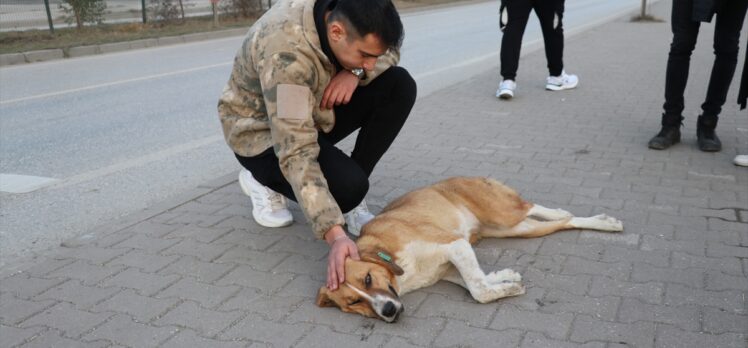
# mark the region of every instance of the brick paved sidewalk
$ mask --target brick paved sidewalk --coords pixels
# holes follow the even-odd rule
[[[745,300],[748,286],[748,169],[732,166],[731,159],[738,152],[748,153],[748,117],[734,105],[738,82],[734,83],[718,131],[726,147],[719,153],[701,153],[695,146],[695,122],[713,58],[711,51],[712,25],[705,26],[693,59],[683,143],[663,153],[646,149],[646,142],[658,129],[664,83],[665,63],[670,36],[668,23],[633,23],[621,19],[567,39],[566,70],[580,75],[580,87],[575,91],[544,92],[545,64],[543,51],[534,51],[522,57],[516,98],[508,103],[493,98],[498,69],[419,100],[403,134],[374,174],[368,200],[375,210],[406,191],[454,175],[486,175],[505,181],[529,199],[548,206],[558,206],[580,215],[606,213],[623,219],[626,231],[619,235],[572,231],[532,240],[485,240],[478,245],[479,258],[486,271],[510,267],[524,274],[528,294],[484,305],[475,303],[463,289],[444,283],[405,295],[406,311],[399,323],[389,324],[314,306],[313,300],[325,277],[326,244],[314,240],[296,207],[297,223],[285,229],[265,229],[251,221],[249,200],[241,194],[233,176],[220,178],[176,199],[72,240],[27,270],[4,275],[0,283],[0,346],[143,347],[289,347],[623,347],[747,347],[748,313]],[[654,14],[667,19],[670,1],[657,3]]]

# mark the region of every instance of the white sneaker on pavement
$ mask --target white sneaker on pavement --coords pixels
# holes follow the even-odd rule
[[[578,84],[578,77],[575,75],[566,74],[563,70],[561,76],[548,76],[546,80],[546,89],[548,90],[557,91],[576,88]]]
[[[499,87],[496,92],[496,97],[507,100],[513,98],[516,87],[516,82],[512,80],[507,80],[500,81]]]
[[[737,155],[734,159],[734,164],[738,166],[748,167],[748,155]]]
[[[293,216],[287,208],[287,201],[284,196],[264,186],[255,180],[250,172],[246,169],[242,169],[239,174],[239,183],[244,193],[250,197],[253,206],[252,210],[252,214],[256,222],[260,225],[267,227],[282,227],[290,225],[293,221]]]
[[[370,213],[364,199],[362,202],[348,213],[344,214],[348,231],[350,233],[356,236],[360,236],[361,229],[364,225],[374,218],[374,215]]]

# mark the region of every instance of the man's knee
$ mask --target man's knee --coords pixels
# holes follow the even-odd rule
[[[415,81],[406,69],[398,66],[392,66],[387,72],[390,76],[389,78],[393,79],[394,83],[393,93],[395,98],[401,98],[410,105],[414,104],[417,93],[417,86]]]
[[[675,36],[671,44],[670,51],[670,56],[686,56],[690,57],[692,52],[694,49],[697,41],[695,36],[681,37]]]
[[[358,205],[364,198],[369,188],[369,183],[368,178],[361,170],[361,173],[356,175],[347,175],[343,178],[339,179],[339,182],[334,183],[336,192],[335,198],[342,212],[347,213]],[[330,182],[331,186],[334,184]]]

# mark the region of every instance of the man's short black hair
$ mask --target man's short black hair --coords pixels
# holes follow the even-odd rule
[[[403,26],[398,13],[391,0],[337,0],[335,5],[330,14],[328,21],[341,20],[346,22],[348,29],[355,29],[354,37],[362,38],[368,34],[375,34],[387,47],[397,49],[401,46],[403,38]]]

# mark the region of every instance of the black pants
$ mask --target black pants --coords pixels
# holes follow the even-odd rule
[[[348,104],[333,107],[336,119],[334,128],[328,133],[320,132],[318,138],[320,149],[318,161],[331,193],[343,212],[348,212],[361,202],[368,190],[369,185],[368,178],[377,163],[392,144],[407,118],[415,101],[416,95],[416,83],[406,70],[400,67],[391,67],[368,85],[357,87]],[[252,157],[236,156],[241,164],[250,171],[255,179],[262,184],[296,202],[292,188],[280,170],[278,159],[271,147],[259,155]],[[360,130],[350,157],[334,145],[358,129]]]
[[[506,7],[508,17],[502,38],[500,58],[501,62],[501,74],[504,79],[515,80],[519,62],[522,39],[530,14],[533,9],[538,17],[541,27],[550,76],[560,76],[563,70],[563,51],[564,41],[562,21],[564,6],[564,0],[502,0],[502,8]],[[554,18],[558,20],[554,26]]]
[[[715,56],[705,102],[702,104],[703,116],[716,124],[717,119],[726,100],[726,96],[736,68],[739,38],[748,5],[748,0],[724,0],[721,7],[717,8],[713,47]],[[679,126],[682,119],[682,113],[684,109],[684,94],[689,72],[691,54],[695,46],[701,22],[692,20],[693,0],[677,0],[673,2],[671,22],[673,37],[667,62],[664,111],[662,124],[669,126]]]

